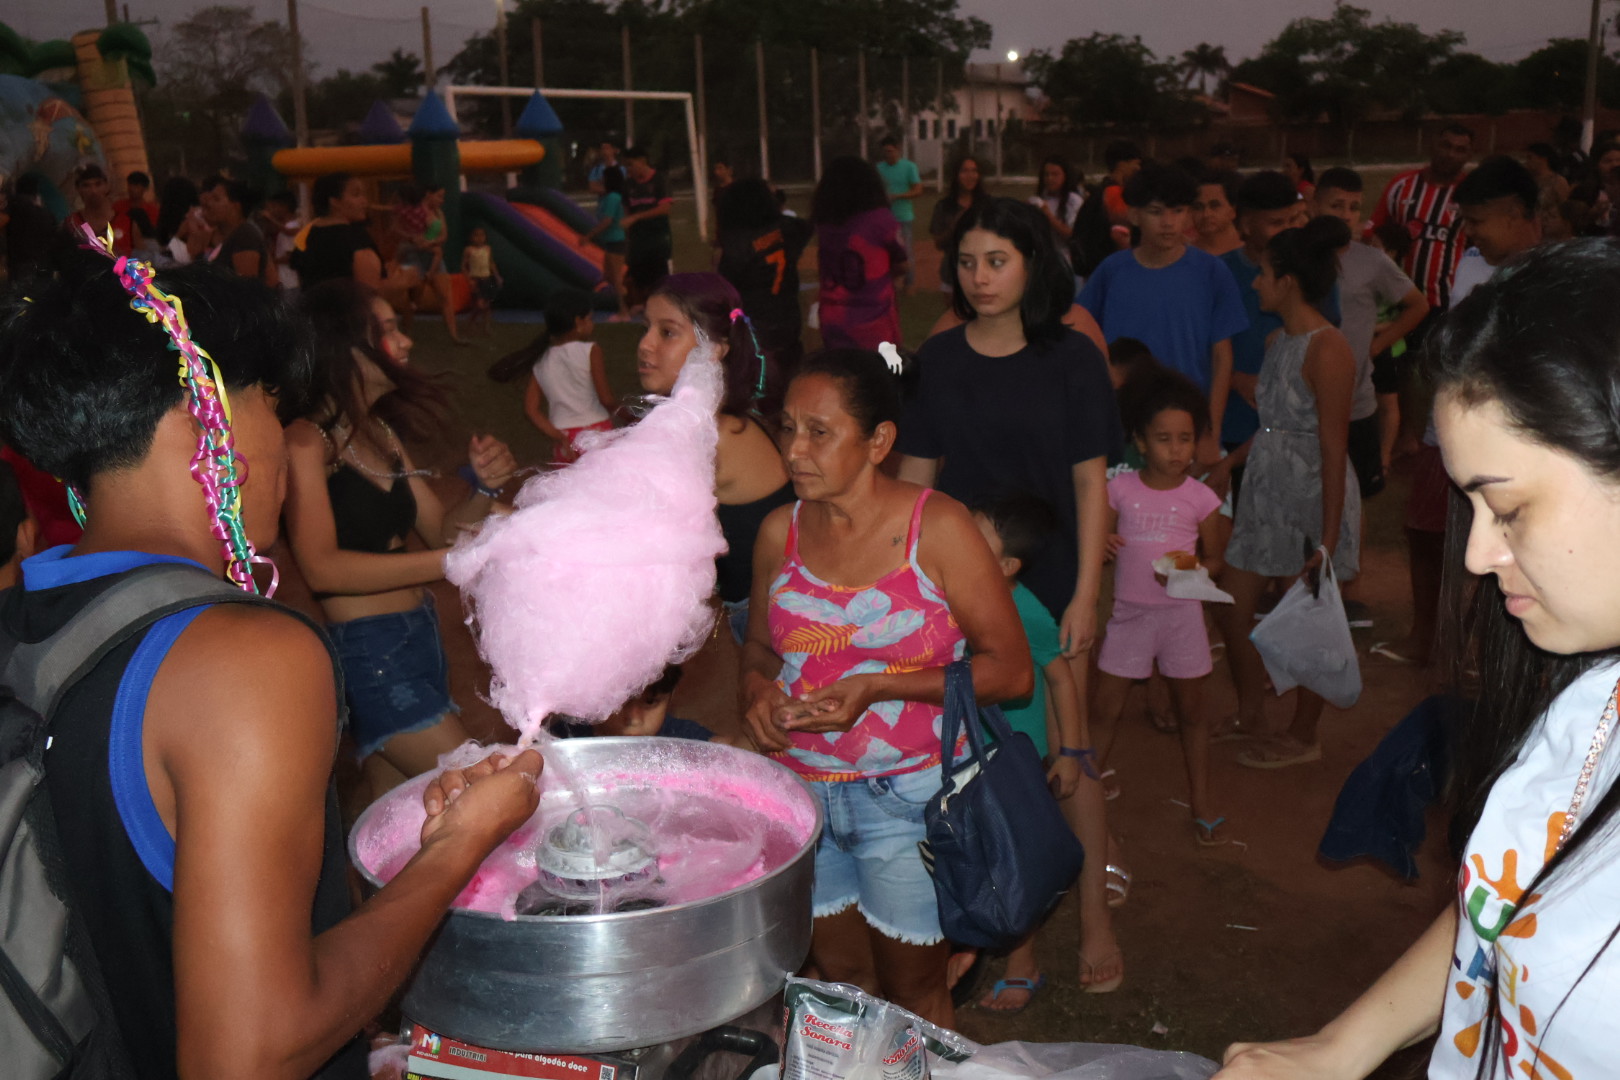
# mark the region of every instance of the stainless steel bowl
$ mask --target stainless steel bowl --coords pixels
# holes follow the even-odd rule
[[[405,1015],[434,1031],[474,1044],[502,1050],[597,1052],[644,1046],[694,1035],[756,1008],[781,988],[785,974],[800,967],[809,949],[814,846],[821,827],[820,805],[791,771],[768,758],[721,745],[671,739],[602,737],[563,740],[546,751],[554,782],[544,787],[542,801],[573,797],[554,780],[565,769],[578,777],[588,799],[612,800],[616,775],[735,777],[766,790],[792,813],[806,837],[783,864],[751,882],[715,896],[659,908],[600,915],[503,917],[453,908],[431,943],[403,998]],[[402,812],[399,800],[383,799],[365,811],[350,834],[350,858],[373,885],[382,884],[360,856],[365,840],[386,814]]]

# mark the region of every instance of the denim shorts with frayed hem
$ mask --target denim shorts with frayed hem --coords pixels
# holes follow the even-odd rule
[[[925,838],[923,811],[942,783],[938,765],[909,773],[846,781],[809,781],[808,786],[821,803],[825,822],[817,847],[811,910],[817,919],[837,914],[855,904],[868,925],[885,935],[908,944],[931,945],[943,940],[933,882],[923,863],[917,844]]]
[[[448,663],[442,645],[434,602],[429,595],[422,605],[409,611],[378,615],[329,624],[327,630],[343,668],[350,729],[361,759],[375,752],[393,737],[430,728],[446,716],[460,713],[448,691]]]

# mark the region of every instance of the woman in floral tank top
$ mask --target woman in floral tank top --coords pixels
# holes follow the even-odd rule
[[[817,852],[811,961],[826,979],[878,986],[883,996],[940,1024],[954,1022],[946,975],[949,947],[940,930],[934,890],[918,851],[924,805],[940,786],[940,723],[945,665],[970,652],[977,698],[991,704],[1030,692],[1033,671],[1026,639],[999,568],[966,509],[952,499],[886,476],[879,468],[894,444],[899,406],[897,384],[876,352],[839,348],[810,357],[788,389],[780,442],[798,502],[772,512],[758,533],[743,680],[748,724],[756,743],[799,773],[822,802],[825,821]]]

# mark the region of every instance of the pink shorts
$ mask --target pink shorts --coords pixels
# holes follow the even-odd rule
[[[1160,605],[1138,604],[1116,599],[1113,613],[1107,625],[1098,660],[1099,669],[1104,673],[1128,679],[1148,678],[1153,672],[1156,661],[1160,675],[1174,679],[1201,678],[1213,669],[1202,604],[1194,600]]]

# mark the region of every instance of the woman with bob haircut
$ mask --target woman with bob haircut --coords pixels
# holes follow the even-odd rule
[[[1448,532],[1449,649],[1458,690],[1467,698],[1452,752],[1453,838],[1462,838],[1457,898],[1369,991],[1316,1034],[1283,1042],[1233,1045],[1227,1052],[1223,1078],[1365,1077],[1393,1052],[1439,1032],[1427,1071],[1431,1080],[1614,1075],[1614,1006],[1620,992],[1620,741],[1613,732],[1620,672],[1620,564],[1614,559],[1614,537],[1620,534],[1620,348],[1620,249],[1604,240],[1579,240],[1535,250],[1482,285],[1457,306],[1423,350],[1424,373],[1436,392],[1435,417],[1447,471],[1455,483]]]
[[[952,236],[945,265],[954,267],[952,309],[962,324],[931,337],[916,354],[920,380],[899,427],[900,479],[936,489],[968,505],[984,505],[1009,495],[1034,495],[1056,510],[1062,529],[1026,562],[1020,579],[1059,622],[1060,638],[1084,697],[1086,654],[1097,636],[1097,605],[1105,552],[1107,515],[1106,463],[1122,441],[1121,424],[1103,352],[1085,335],[1064,324],[1073,295],[1072,277],[1043,212],[1011,198],[993,198],[966,209]],[[1103,910],[1083,925],[1081,982],[1106,983],[1117,969],[1118,948]],[[1097,832],[1084,841],[1095,852],[1103,835],[1100,786],[1083,783],[1083,792],[1096,786],[1097,804],[1085,818]],[[1101,900],[1104,885],[1099,873],[1093,895]]]
[[[884,341],[898,343],[901,335],[895,284],[904,278],[908,257],[899,235],[900,226],[889,207],[887,192],[875,165],[860,158],[845,155],[830,162],[812,197],[811,220],[816,230],[820,278],[819,319],[823,346],[874,349]]]

